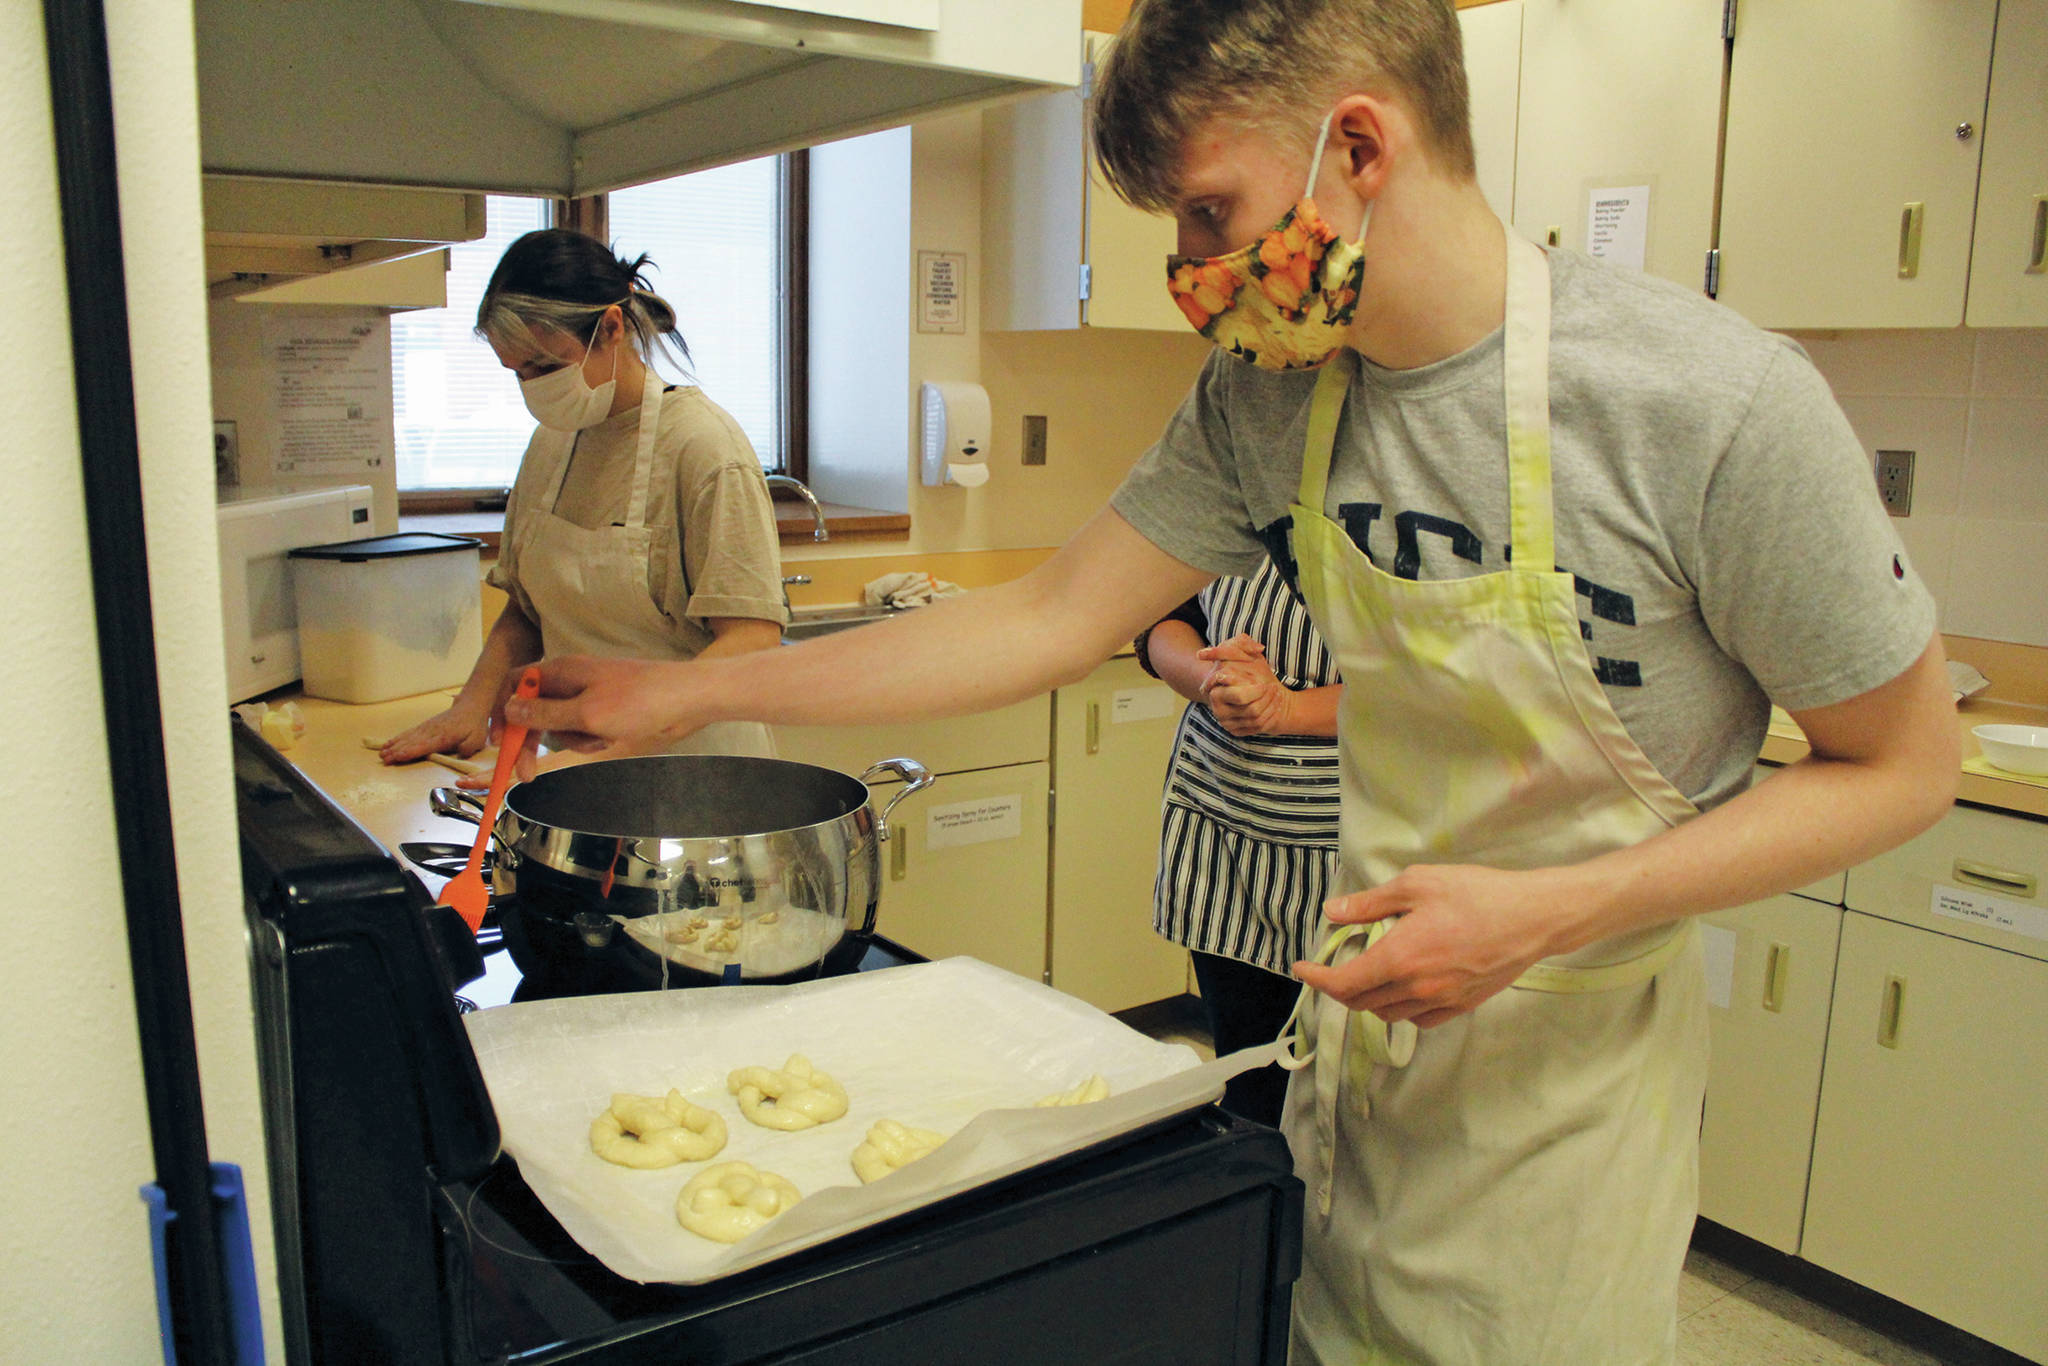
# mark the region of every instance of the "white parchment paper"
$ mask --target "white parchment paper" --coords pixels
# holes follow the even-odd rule
[[[538,1198],[579,1244],[614,1272],[633,1281],[700,1283],[768,1261],[1216,1099],[1226,1076],[1248,1064],[1248,1054],[1204,1066],[1189,1047],[1154,1041],[1077,999],[970,958],[955,958],[783,987],[732,987],[585,997],[499,1006],[464,1017],[510,1153]],[[699,1162],[656,1171],[633,1171],[598,1159],[588,1148],[588,1127],[616,1091],[660,1096],[672,1087],[725,1118],[730,1142],[712,1161],[744,1160],[793,1180],[806,1199],[747,1239],[727,1247],[687,1232],[676,1220],[674,1199]],[[790,1134],[747,1122],[724,1085],[731,1069],[756,1064],[777,1067],[798,1052],[845,1085],[851,1108],[841,1120]],[[947,1134],[949,1140],[932,1155],[866,1187],[853,1175],[849,1157],[872,1123],[885,1118]],[[1077,1107],[1031,1109],[1037,1099],[1073,1086],[1099,1073],[1113,1088],[1110,1100]]]

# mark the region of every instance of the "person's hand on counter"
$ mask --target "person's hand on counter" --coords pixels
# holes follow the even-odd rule
[[[491,742],[491,727],[514,689],[521,666],[539,659],[541,648],[540,630],[511,602],[502,610],[487,636],[482,650],[459,694],[447,710],[388,740],[379,753],[386,765],[403,764],[436,753],[452,753],[465,759]]]
[[[464,759],[483,749],[489,741],[489,713],[476,714],[459,699],[448,709],[389,739],[379,748],[379,757],[385,765],[405,764],[433,754],[451,754]]]

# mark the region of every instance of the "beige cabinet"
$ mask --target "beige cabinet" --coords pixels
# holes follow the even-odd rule
[[[1176,226],[1170,216],[1142,213],[1121,201],[1097,173],[1085,134],[1085,107],[1094,69],[1112,40],[1108,34],[1088,33],[1086,74],[1081,89],[1035,96],[986,110],[983,118],[982,197],[982,326],[991,331],[1059,330],[1086,327],[1184,332],[1189,324],[1166,290],[1166,259],[1177,250]],[[1503,218],[1513,212],[1521,0],[1504,1],[1460,12],[1467,40],[1475,138],[1482,188]]]
[[[1704,918],[1710,968],[1711,1058],[1700,1144],[1700,1214],[1787,1253],[1799,1252],[1813,1133],[1826,1044],[1841,908],[1788,893]]]
[[[1950,327],[1963,322],[1997,0],[1747,0],[1739,7],[1730,60],[1720,224],[1719,299],[1760,325],[1777,328]]]
[[[1594,190],[1646,189],[1649,203],[1645,271],[1699,289],[1712,239],[1723,54],[1720,5],[1686,0],[1522,0],[1521,71],[1512,221],[1521,236],[1582,251],[1587,247],[1589,205]],[[1474,91],[1475,116],[1482,97]]]
[[[899,803],[890,818],[891,837],[882,850],[883,877],[878,926],[881,933],[930,959],[965,954],[1034,980],[1045,980],[1046,948],[1049,766],[1042,762],[947,774],[939,782]]]
[[[1108,1011],[1120,1010],[1181,994],[1186,989],[1188,954],[1152,930],[1152,893],[1157,861],[1164,773],[1182,703],[1165,685],[1145,674],[1133,659],[1113,659],[1085,679],[1054,694],[1053,775],[1055,799],[1052,857],[1050,982],[1055,987]]]
[[[776,728],[775,737],[780,756],[858,775],[878,759],[900,754],[915,759],[939,776],[936,784],[900,802],[890,815],[891,839],[882,849],[883,878],[878,917],[878,931],[929,958],[966,954],[1039,981],[1046,972],[1050,698],[1042,696],[987,713],[890,725]],[[877,795],[885,802],[895,789],[883,785]]]
[[[1815,1263],[2035,1360],[2048,1360],[2048,1164],[2042,1153],[2048,1114],[2048,963],[1851,911],[1845,916],[1802,1254]]]
[[[1972,327],[2048,326],[2048,0],[2001,0],[1997,19],[1976,211],[1966,321]]]
[[[1466,7],[1458,11],[1469,91],[1477,177],[1489,205],[1502,220],[1513,222],[1516,186],[1516,137],[1520,105],[1522,28],[1524,0],[1498,0],[1494,3]]]
[[[1176,248],[1176,229],[1170,217],[1143,213],[1120,201],[1096,172],[1085,134],[1085,105],[1094,67],[1110,41],[1109,34],[1085,34],[1088,60],[1082,88],[1032,97],[993,108],[983,115],[983,328],[994,331],[1072,329],[1079,326],[1180,331],[1188,325],[1166,291],[1166,259]]]

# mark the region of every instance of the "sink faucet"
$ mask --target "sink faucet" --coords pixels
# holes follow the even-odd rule
[[[814,519],[813,541],[818,542],[828,541],[829,537],[824,513],[817,497],[805,484],[790,476],[779,474],[767,474],[766,481],[771,488],[784,488],[794,492],[809,505]]]

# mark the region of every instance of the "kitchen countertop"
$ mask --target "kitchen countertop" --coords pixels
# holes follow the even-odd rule
[[[457,774],[427,760],[388,768],[362,743],[363,737],[385,739],[442,710],[457,690],[452,689],[368,705],[345,704],[283,691],[266,699],[274,703],[298,701],[308,728],[285,756],[393,852],[403,842],[424,840],[469,844],[475,835],[472,825],[433,814],[427,804],[431,789],[455,784]],[[1959,799],[1978,805],[2048,818],[2048,787],[1964,771],[1960,776]],[[1962,754],[1968,759],[1979,752],[1970,727],[1985,723],[2048,724],[2048,709],[1980,699],[1966,700],[1957,712]],[[1790,716],[1775,707],[1761,757],[1768,763],[1787,764],[1806,756],[1809,747]],[[475,758],[488,763],[495,753],[487,750]]]
[[[471,845],[475,836],[475,826],[431,813],[427,796],[433,788],[454,785],[459,775],[440,765],[424,760],[401,766],[383,766],[376,751],[363,746],[364,737],[384,740],[444,710],[458,689],[450,689],[373,704],[350,704],[304,696],[294,689],[265,697],[273,705],[295,701],[303,711],[307,729],[283,755],[391,852],[407,841],[434,841]],[[496,753],[488,749],[476,759],[488,762]]]
[[[2018,778],[2007,779],[1962,771],[1957,798],[1976,805],[2048,818],[2048,789]],[[1979,756],[1980,748],[1970,729],[1979,724],[2048,725],[2048,709],[1973,697],[1959,705],[1957,722],[1964,759]],[[1810,749],[1802,731],[1787,713],[1774,707],[1761,758],[1768,763],[1789,764],[1807,756]]]

